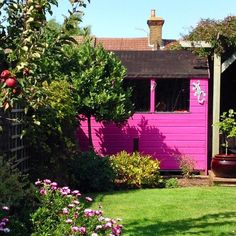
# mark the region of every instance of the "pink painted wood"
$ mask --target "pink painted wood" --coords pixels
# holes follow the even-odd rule
[[[102,155],[110,155],[125,150],[129,152],[133,152],[133,142],[134,138],[139,138],[139,151],[143,153],[152,155],[154,159],[157,159],[161,161],[161,169],[170,170],[180,169],[178,159],[181,156],[187,156],[195,162],[195,169],[203,171],[207,171],[207,153],[208,109],[208,78],[203,78],[201,79],[192,79],[190,82],[190,112],[155,113],[153,109],[153,100],[155,98],[152,92],[151,95],[151,112],[147,113],[136,113],[129,119],[127,124],[122,127],[118,127],[114,124],[106,122],[99,123],[92,119],[92,127],[93,143],[96,151]],[[88,141],[87,122],[83,121],[78,129],[77,134],[81,150],[86,151],[88,147]],[[199,81],[201,88],[206,94],[204,104],[199,104],[197,98],[194,94],[193,83]]]

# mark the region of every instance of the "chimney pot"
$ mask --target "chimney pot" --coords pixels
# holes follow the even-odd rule
[[[151,17],[155,17],[155,10],[153,8],[151,11]]]

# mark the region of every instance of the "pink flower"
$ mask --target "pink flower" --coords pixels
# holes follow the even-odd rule
[[[43,182],[46,184],[50,184],[51,182],[51,180],[47,179],[46,178]]]
[[[2,210],[9,211],[9,207],[5,206],[4,207],[3,205]]]
[[[79,227],[75,226],[72,226],[71,229],[73,232],[78,232],[79,231]]]
[[[103,228],[102,225],[97,225],[96,227],[96,231],[97,231]]]
[[[64,196],[69,195],[71,191],[69,188],[70,187],[64,187],[60,189],[60,193]]]
[[[57,187],[55,187],[51,186],[51,190],[57,190]]]
[[[86,232],[86,228],[84,227],[79,227],[78,232],[82,233],[80,234],[85,234]]]
[[[69,224],[71,224],[73,222],[72,219],[66,219],[66,221],[65,222]]]
[[[8,228],[4,228],[3,231],[5,233],[9,233],[10,231],[10,229]]]
[[[103,214],[103,211],[99,210],[96,210],[95,212],[95,216],[96,214],[98,216]]]
[[[113,234],[118,236],[119,235],[122,233],[121,229],[118,225],[117,227],[112,228],[112,232]]]
[[[62,212],[64,213],[62,214],[68,214],[69,212],[70,211],[66,208],[63,208]]]
[[[72,202],[76,205],[79,205],[81,203],[79,201],[75,200]]]
[[[107,229],[112,227],[112,223],[110,222],[108,222],[104,225],[105,229]]]
[[[47,196],[47,191],[43,188],[40,189],[40,194],[45,196],[46,194]]]
[[[70,204],[69,203],[68,208],[72,208],[75,207],[75,204]]]
[[[1,221],[7,223],[9,222],[9,219],[7,218],[2,218]]]
[[[74,195],[76,195],[80,192],[77,190],[76,190],[72,191],[73,196]]]
[[[92,202],[94,200],[90,197],[87,197],[85,198],[87,202]]]
[[[53,187],[57,187],[59,185],[55,182],[52,182],[50,185]]]
[[[40,185],[42,182],[38,179],[35,183],[36,186]]]

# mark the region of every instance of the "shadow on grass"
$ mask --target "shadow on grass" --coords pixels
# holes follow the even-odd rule
[[[125,229],[125,235],[135,236],[138,235],[148,235],[152,236],[159,235],[167,236],[182,235],[206,235],[223,236],[236,235],[236,211],[234,212],[230,212],[214,214],[209,214],[202,216],[198,218],[189,218],[181,220],[172,221],[164,222],[158,221],[154,223],[154,222],[149,219],[138,220],[128,224],[126,224]]]

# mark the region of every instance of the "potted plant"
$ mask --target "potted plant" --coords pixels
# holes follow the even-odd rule
[[[211,166],[211,168],[216,177],[231,178],[235,178],[236,176],[236,154],[230,154],[228,153],[229,149],[229,140],[236,136],[236,113],[233,109],[229,109],[229,111],[222,114],[220,118],[220,122],[213,124],[218,126],[219,128],[220,134],[222,134],[224,141],[222,146],[226,149],[224,154],[219,154],[215,155],[212,159]]]

